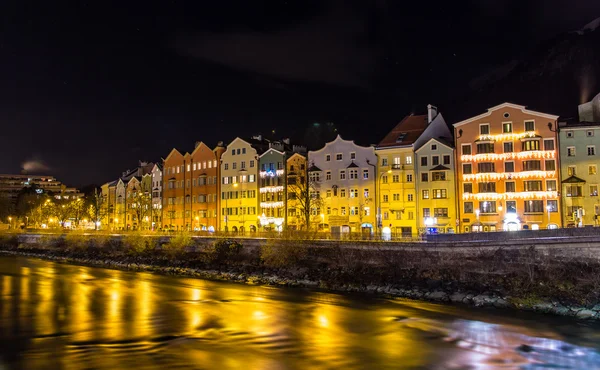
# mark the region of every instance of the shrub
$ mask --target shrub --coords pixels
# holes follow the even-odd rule
[[[66,234],[64,240],[64,244],[67,249],[72,250],[76,250],[87,249],[90,245],[90,235],[84,235],[84,233],[79,231],[73,231]]]
[[[235,240],[225,239],[217,241],[205,249],[206,256],[210,262],[222,262],[234,258],[239,255],[243,248],[242,244]]]
[[[273,267],[277,267],[292,266],[298,263],[306,257],[307,253],[307,247],[303,241],[292,239],[270,239],[265,245],[261,246],[260,255],[263,262],[266,266]]]
[[[132,232],[125,235],[122,240],[122,245],[126,248],[129,253],[134,254],[141,254],[153,250],[155,246],[155,238],[143,235],[141,232],[137,231],[136,232]]]
[[[194,245],[194,242],[192,238],[190,233],[185,231],[177,233],[170,238],[169,242],[163,245],[163,250],[171,254],[176,254],[185,251],[185,249]]]

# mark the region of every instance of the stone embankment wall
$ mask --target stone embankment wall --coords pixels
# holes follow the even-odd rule
[[[17,254],[88,265],[175,274],[210,279],[235,281],[247,283],[318,288],[344,292],[368,292],[392,296],[486,307],[523,309],[589,319],[600,319],[600,239],[594,236],[565,239],[526,239],[493,242],[397,243],[275,239],[237,239],[154,236],[23,235],[0,238],[0,250],[4,253]]]

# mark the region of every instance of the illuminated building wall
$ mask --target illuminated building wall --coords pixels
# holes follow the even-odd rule
[[[416,191],[418,214],[417,220],[419,233],[452,233],[456,231],[456,223],[457,217],[456,210],[457,206],[456,202],[454,152],[453,144],[446,140],[433,138],[415,151],[416,157],[415,163],[416,173]]]
[[[220,174],[219,164],[220,156],[225,149],[223,146],[219,146],[214,150],[210,148],[202,142],[197,142],[194,151],[184,156],[186,169],[189,178],[186,181],[186,202],[189,198],[189,213],[185,212],[188,218],[188,222],[192,229],[196,231],[215,231],[219,230],[218,223],[220,219],[218,205],[219,200]]]
[[[219,158],[225,147],[219,146],[214,150],[201,142],[197,142],[193,151],[183,154],[174,148],[164,161],[163,178],[163,205],[162,216],[165,227],[177,230],[218,231],[219,214],[218,216],[220,177]]]
[[[557,116],[528,110],[523,106],[505,103],[489,109],[486,113],[454,124],[456,145],[460,232],[552,228],[561,226],[561,214],[559,204],[559,170],[557,136]]]
[[[126,184],[122,179],[118,179],[115,188],[115,207],[114,228],[117,230],[124,230],[126,226],[126,211],[125,207],[126,201]]]
[[[185,190],[184,188],[186,177],[184,162],[184,155],[176,149],[172,149],[168,156],[165,158],[163,166],[163,210],[162,214],[163,220],[163,228],[171,230],[185,230],[186,221],[189,227],[189,213],[185,218]]]
[[[414,150],[420,148],[430,139],[434,137],[451,137],[451,133],[441,114],[437,113],[437,108],[429,105],[427,115],[411,115],[407,116],[391,130],[377,146],[378,168],[377,179],[378,183],[377,196],[380,224],[382,230],[389,228],[394,236],[412,237],[417,236],[419,227],[419,218],[417,186],[417,180],[421,174],[416,169],[415,163],[416,159]]]
[[[318,200],[311,207],[311,227],[337,234],[342,234],[350,232],[361,232],[369,233],[375,231],[375,181],[377,160],[375,155],[374,148],[360,146],[349,140],[344,140],[338,135],[335,140],[326,144],[324,148],[316,151],[310,151],[308,155],[308,172],[309,182],[314,188],[313,197]]]
[[[224,231],[241,232],[256,231],[258,222],[259,198],[259,185],[258,181],[259,169],[259,152],[250,142],[236,137],[227,147],[221,156],[220,167],[220,183],[221,189],[220,202],[220,228]]]
[[[306,230],[306,222],[304,208],[304,202],[300,199],[307,189],[307,158],[301,154],[295,153],[287,159],[287,190],[286,194],[287,208],[287,220],[286,225],[289,230]]]
[[[598,194],[598,187],[600,183],[600,176],[598,172],[600,165],[598,150],[600,150],[600,122],[569,122],[560,124],[559,136],[561,164],[562,192],[562,204],[563,222],[565,227],[570,227],[591,225],[598,226],[597,216],[600,215],[600,202]]]
[[[286,208],[285,197],[286,173],[285,169],[286,155],[284,152],[271,148],[262,154],[259,159],[259,181],[260,185],[259,192],[260,212],[258,220],[261,227],[265,230],[273,230],[282,231],[284,226]]]
[[[163,171],[162,164],[155,163],[151,172],[152,178],[152,217],[151,217],[153,225],[152,224],[153,229],[162,229],[162,197],[163,175]]]

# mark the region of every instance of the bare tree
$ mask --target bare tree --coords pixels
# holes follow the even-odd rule
[[[132,215],[132,220],[138,222],[138,227],[144,224],[146,217],[150,215],[150,209],[152,200],[151,196],[148,192],[140,191],[135,190],[129,195],[127,200],[127,204],[129,211]]]
[[[301,216],[300,219],[303,223],[305,230],[309,230],[311,223],[311,216],[314,216],[315,212],[319,213],[315,211],[321,208],[323,204],[323,200],[320,196],[318,180],[309,178],[308,173],[305,171],[300,173],[296,177],[288,179],[288,198],[292,201],[290,205],[296,209]]]

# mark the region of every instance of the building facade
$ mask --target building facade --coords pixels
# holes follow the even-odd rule
[[[151,217],[152,223],[152,230],[162,229],[162,211],[163,203],[162,199],[163,179],[163,175],[162,163],[155,163],[153,168],[151,172],[152,180],[152,213]]]
[[[187,220],[189,227],[189,214],[187,219],[185,216],[185,191],[184,186],[185,180],[184,159],[184,155],[176,149],[172,149],[168,156],[165,159],[163,163],[163,210],[162,214],[163,220],[163,229],[170,230],[185,230],[185,224]]]
[[[461,232],[471,232],[555,228],[561,226],[561,217],[558,188],[559,174],[557,135],[557,122],[558,116],[527,110],[525,106],[505,103],[491,108],[485,113],[454,124],[457,162],[457,176],[459,204],[459,227]]]
[[[324,231],[328,231],[337,236],[354,232],[360,232],[371,235],[375,230],[375,180],[377,160],[375,154],[374,148],[356,145],[353,141],[343,139],[338,135],[335,140],[326,144],[323,149],[308,152],[308,185],[312,201],[311,208],[311,220],[312,228]]]
[[[286,152],[271,148],[259,156],[259,163],[260,169],[259,173],[260,183],[260,210],[259,221],[261,229],[266,231],[268,230],[283,231],[286,219],[286,179],[285,165],[286,159]]]
[[[310,222],[310,203],[309,194],[307,186],[308,173],[307,172],[307,157],[298,153],[294,153],[286,160],[287,177],[286,181],[287,185],[286,189],[287,215],[286,227],[290,230],[307,230],[307,226]]]
[[[186,179],[186,188],[190,191],[186,196],[191,197],[191,212],[189,220],[193,230],[198,231],[206,231],[213,232],[219,230],[219,219],[218,208],[220,181],[219,182],[220,169],[219,164],[220,156],[225,148],[220,146],[213,150],[204,143],[198,142],[193,152],[185,156],[186,164],[186,172],[188,167],[191,179],[191,183],[188,189]]]
[[[394,127],[376,147],[376,152],[378,159],[378,171],[377,175],[378,189],[377,203],[379,223],[380,227],[394,236],[411,237],[417,236],[419,231],[419,218],[426,218],[420,216],[417,204],[417,177],[421,176],[416,172],[416,163],[415,150],[419,148],[432,138],[445,138],[450,141],[451,133],[441,114],[438,113],[436,107],[429,105],[427,115],[409,115]]]
[[[599,141],[600,133],[600,93],[591,101],[579,106],[579,121],[563,122],[559,123],[559,139],[562,186],[562,203],[563,225],[567,227],[598,226],[598,218],[600,214],[600,202],[597,188],[600,184],[600,176],[597,171],[600,164],[598,151],[600,147]]]
[[[220,191],[221,195],[220,230],[227,232],[256,232],[258,224],[259,196],[259,184],[258,180],[259,170],[259,156],[262,152],[260,146],[258,150],[249,142],[258,140],[244,140],[240,138],[236,138],[227,146],[220,159]]]
[[[417,220],[419,234],[455,233],[457,217],[456,211],[457,205],[456,193],[454,148],[451,142],[437,138],[432,138],[415,151],[416,189],[418,215]]]

